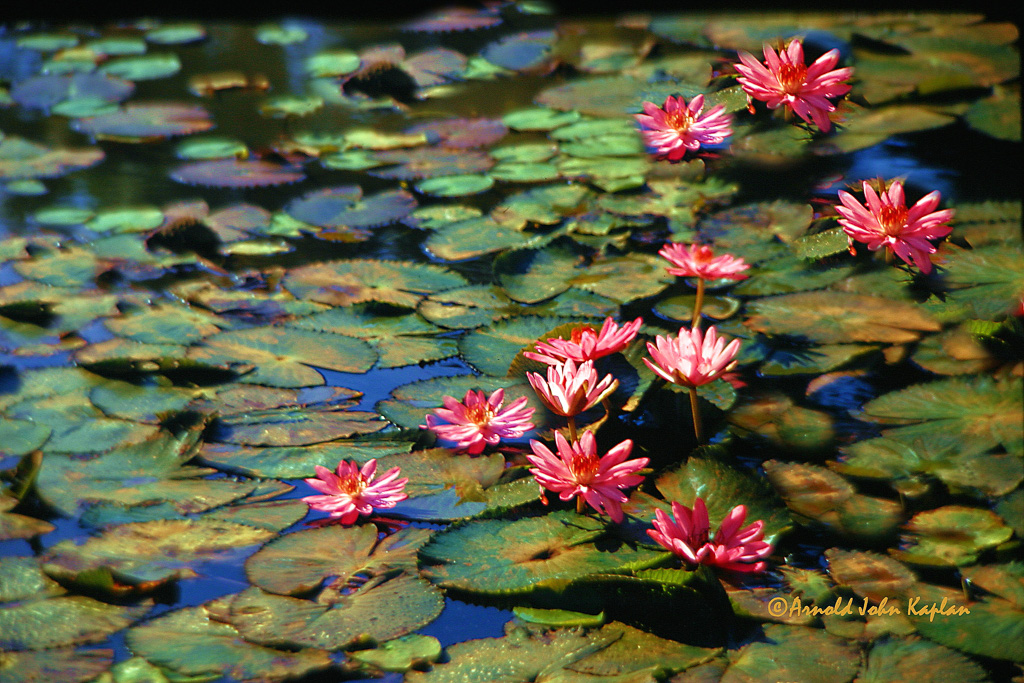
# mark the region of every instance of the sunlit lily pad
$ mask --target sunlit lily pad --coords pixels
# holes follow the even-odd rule
[[[990,680],[981,666],[955,651],[920,638],[910,638],[901,640],[892,639],[874,644],[868,654],[866,663],[859,680],[875,683],[894,683],[911,678],[922,683],[951,683],[955,681],[965,683],[983,683]]]
[[[440,266],[407,262],[390,262],[370,260],[349,260],[328,262],[292,269],[284,279],[284,287],[298,297],[332,305],[345,305],[366,301],[379,301],[414,308],[422,296],[468,284],[461,275]]]
[[[376,648],[356,651],[348,654],[349,658],[361,663],[368,664],[383,671],[406,672],[414,667],[421,668],[428,663],[436,662],[441,657],[442,649],[439,641],[432,636],[426,636],[418,634],[412,634],[389,640]]]
[[[875,342],[908,342],[917,340],[922,332],[938,331],[940,325],[919,306],[886,298],[834,292],[810,292],[792,294],[757,300],[750,304],[751,317],[745,322],[752,330],[770,334],[784,334],[806,338],[821,343],[840,343],[852,341]]]
[[[170,304],[157,304],[146,308],[134,311],[129,315],[109,319],[104,323],[108,330],[119,336],[136,341],[153,344],[189,344],[219,331],[226,325],[222,320],[199,309]]]
[[[297,387],[321,385],[325,383],[322,375],[313,366],[344,372],[364,373],[375,363],[377,355],[366,342],[350,337],[324,332],[316,332],[294,328],[279,326],[224,332],[206,338],[201,345],[190,348],[189,357],[203,362],[218,363],[223,361],[245,359],[256,364],[254,371],[244,376],[244,381],[282,387]]]
[[[5,136],[0,141],[0,179],[7,180],[60,177],[69,172],[95,165],[104,159],[105,153],[99,148],[51,148],[14,136]]]
[[[425,179],[416,184],[417,191],[428,195],[442,197],[457,197],[478,194],[491,188],[494,184],[494,178],[488,175],[456,175]]]
[[[42,650],[61,646],[100,642],[111,634],[124,628],[148,611],[151,603],[145,602],[137,605],[121,606],[107,604],[89,597],[67,595],[16,603],[0,609],[0,646],[5,650]]]
[[[148,30],[145,36],[148,42],[164,45],[175,44],[186,44],[200,41],[206,38],[207,32],[200,24],[183,22],[181,23],[170,23]]]
[[[282,166],[271,162],[259,160],[218,159],[209,161],[200,161],[178,167],[170,173],[170,177],[175,181],[187,184],[215,187],[247,188],[272,186],[293,183],[305,178],[304,174],[296,169]]]
[[[39,651],[10,652],[0,653],[0,667],[8,683],[30,683],[47,680],[58,680],[68,683],[82,683],[93,680],[107,670],[113,659],[113,651],[100,649],[78,650],[71,648],[59,648]]]
[[[929,565],[961,565],[974,563],[983,550],[1004,542],[1012,536],[1013,532],[998,515],[989,510],[955,505],[948,505],[936,509],[918,513],[906,525],[907,534],[904,539],[903,549],[895,552],[896,556],[905,561]]]
[[[863,551],[849,551],[833,548],[825,552],[829,565],[829,573],[837,585],[850,587],[859,597],[866,598],[876,603],[885,598],[893,599],[903,595],[916,581],[915,575],[906,566],[895,560],[886,556]]]
[[[738,653],[721,679],[722,683],[738,683],[757,680],[797,680],[807,683],[844,683],[853,677],[860,666],[860,653],[853,644],[818,629],[778,624],[764,626],[765,640],[745,645]]]
[[[305,42],[308,37],[308,33],[301,26],[284,23],[278,24],[267,23],[259,25],[256,29],[255,36],[258,42],[263,44],[290,45]]]
[[[576,80],[569,83],[544,90],[534,99],[537,103],[562,111],[574,111],[595,116],[616,117],[641,112],[643,101],[663,102],[668,95],[681,95],[688,100],[701,92],[700,86],[675,83],[653,85],[643,80],[627,77],[596,77]]]
[[[527,246],[531,241],[531,237],[514,228],[505,226],[488,217],[468,219],[449,224],[436,230],[424,243],[424,247],[428,252],[441,259],[448,261],[459,261],[476,257],[513,247]]]
[[[305,64],[305,69],[308,75],[315,78],[340,76],[348,74],[359,68],[360,58],[356,53],[348,50],[341,49],[333,51],[320,52],[306,59]]]
[[[128,631],[126,638],[132,651],[152,661],[187,676],[229,675],[245,680],[281,681],[330,667],[332,662],[327,652],[309,648],[291,652],[263,647],[244,640],[235,628],[226,623],[223,615],[227,608],[225,603],[209,603],[198,607],[188,607],[171,612],[134,627]]]
[[[579,120],[581,115],[576,111],[558,111],[547,108],[533,108],[513,111],[505,114],[502,120],[507,126],[516,130],[527,131],[548,131]]]
[[[323,592],[319,602],[267,593],[253,587],[241,593],[232,602],[230,621],[248,641],[270,646],[287,647],[313,647],[335,650],[357,643],[378,642],[405,635],[430,622],[441,613],[444,603],[442,593],[420,577],[402,573],[393,572],[375,576],[364,582],[360,582],[326,601]]]
[[[74,126],[78,131],[95,138],[129,142],[140,142],[205,131],[213,127],[213,123],[207,111],[201,107],[181,104],[129,104],[114,113],[80,119],[75,122]]]
[[[603,535],[604,523],[598,520],[564,512],[556,512],[540,517],[531,517],[514,521],[496,520],[472,521],[463,526],[436,534],[422,550],[426,573],[437,583],[443,586],[483,594],[517,594],[528,593],[546,584],[573,579],[596,573],[613,573],[648,567],[661,561],[664,553],[633,548],[612,540],[597,541]]]
[[[176,146],[176,153],[179,158],[187,160],[197,160],[231,158],[245,158],[248,154],[248,147],[242,142],[238,140],[221,136],[201,136],[188,138]]]
[[[98,212],[87,224],[88,228],[96,232],[129,233],[143,233],[158,227],[163,223],[164,215],[160,210],[154,207],[123,207],[121,208],[111,208]]]
[[[371,576],[382,574],[393,569],[415,572],[418,550],[431,536],[430,530],[409,528],[388,537],[379,543],[375,527],[370,525],[348,527],[331,526],[301,531],[283,536],[268,544],[246,560],[246,574],[252,583],[269,592],[284,595],[296,595],[307,594],[322,587],[323,583],[328,580],[344,583],[358,575]]]
[[[313,114],[324,106],[323,98],[313,96],[307,97],[301,97],[289,95],[284,95],[271,98],[261,104],[260,109],[261,114],[273,118],[301,117]]]

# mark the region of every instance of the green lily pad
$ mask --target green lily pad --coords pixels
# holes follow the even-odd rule
[[[97,642],[101,641],[111,634],[124,628],[143,615],[151,607],[149,602],[128,606],[109,605],[85,596],[58,596],[49,598],[17,603],[0,608],[0,646],[6,650],[42,650],[61,646]]]
[[[575,271],[582,267],[582,259],[578,252],[569,244],[555,242],[542,249],[524,249],[507,251],[495,258],[493,267],[498,281],[502,288],[513,300],[529,304],[549,299],[569,289]]]
[[[330,576],[343,584],[358,575],[376,576],[393,569],[415,572],[417,551],[430,537],[432,532],[424,529],[407,528],[379,542],[374,525],[349,526],[330,526],[293,533],[277,538],[245,561],[246,574],[252,583],[269,592],[284,595],[296,595],[307,594],[320,588]]]
[[[353,72],[360,67],[360,58],[356,53],[349,50],[339,50],[320,52],[310,57],[305,60],[305,71],[310,77],[317,78],[342,76]]]
[[[1024,287],[1024,251],[1020,244],[1003,244],[986,245],[973,250],[953,251],[944,259],[943,265],[947,269],[946,280],[955,290],[948,295],[943,305],[949,307],[958,304],[966,309],[964,317],[987,320],[1000,319],[1019,304]]]
[[[7,135],[0,140],[0,180],[16,180],[60,177],[70,172],[93,166],[105,158],[104,152],[99,148],[51,148],[14,136]]]
[[[414,180],[456,175],[479,174],[487,171],[494,165],[494,160],[486,153],[476,150],[454,150],[430,147],[424,147],[413,149],[396,149],[376,152],[373,156],[378,162],[387,167],[372,170],[369,174],[381,178],[401,180]]]
[[[145,55],[118,57],[103,64],[99,69],[100,73],[111,75],[130,81],[137,81],[164,78],[178,73],[181,69],[181,63],[177,55],[173,53],[150,53]]]
[[[1021,115],[1020,108],[1016,106],[1020,99],[1020,91],[1019,86],[1015,87],[1011,84],[1007,86],[996,86],[991,96],[974,103],[964,116],[967,123],[973,128],[998,139],[1017,142],[1021,142]]]
[[[315,96],[301,97],[293,95],[283,95],[268,99],[260,105],[260,113],[264,116],[272,118],[284,118],[308,116],[320,110],[324,105],[324,99]]]
[[[279,326],[224,332],[205,338],[202,344],[189,349],[189,358],[207,363],[217,363],[229,360],[247,359],[257,365],[251,374],[246,374],[243,381],[271,386],[298,388],[325,384],[323,377],[313,366],[344,372],[364,373],[376,362],[376,354],[366,342],[350,337],[324,332],[318,332],[289,327]]]
[[[624,303],[655,295],[663,290],[671,280],[671,276],[666,274],[664,262],[646,254],[632,253],[625,255],[596,260],[574,276],[571,281],[574,286],[609,298]]]
[[[109,104],[121,102],[129,97],[135,89],[132,83],[114,74],[77,73],[64,75],[49,75],[35,76],[19,82],[12,89],[10,95],[15,102],[24,107],[48,110],[63,102],[84,98],[92,98]]]
[[[171,178],[180,183],[213,187],[246,188],[263,187],[294,183],[304,179],[305,175],[299,170],[260,160],[216,159],[205,161],[199,161],[177,167],[170,174]]]
[[[258,42],[263,44],[286,45],[298,44],[306,41],[308,37],[308,33],[299,26],[295,25],[279,24],[268,23],[266,24],[260,24],[256,29],[255,36]]]
[[[494,179],[489,175],[482,175],[471,174],[467,175],[453,175],[426,179],[416,184],[416,190],[423,194],[440,197],[458,197],[476,194],[487,191],[494,185]]]
[[[560,111],[576,111],[583,114],[604,117],[618,117],[640,112],[644,101],[663,102],[668,95],[681,95],[688,100],[703,91],[701,86],[671,82],[652,84],[643,79],[620,76],[616,77],[595,77],[575,80],[567,84],[545,89],[534,99],[537,103]]]
[[[552,586],[591,574],[620,572],[648,567],[662,561],[665,553],[634,548],[611,540],[598,541],[605,528],[602,521],[566,512],[556,512],[540,517],[531,517],[514,521],[498,520],[473,521],[437,534],[421,551],[427,575],[436,583],[444,587],[491,595],[526,594],[546,585]]]
[[[177,157],[187,160],[201,160],[231,158],[245,158],[248,154],[248,147],[242,142],[238,140],[221,136],[202,136],[187,139],[177,145],[175,149]]]
[[[665,317],[677,321],[692,321],[694,307],[696,302],[696,295],[681,295],[661,300],[655,307],[655,311]],[[717,320],[731,317],[739,310],[740,301],[731,297],[709,296],[702,301],[701,314]]]
[[[220,331],[225,324],[223,320],[201,310],[172,304],[157,304],[134,312],[130,315],[106,320],[105,325],[110,332],[125,338],[148,344],[189,344]]]
[[[148,42],[164,45],[175,45],[186,44],[200,41],[206,38],[207,32],[200,24],[186,22],[170,23],[146,31],[145,37]]]
[[[884,597],[892,600],[903,595],[916,581],[915,575],[903,564],[886,556],[863,551],[848,551],[833,547],[825,552],[829,565],[829,573],[837,585],[848,587],[860,597],[879,603]]]
[[[257,588],[251,588],[239,594],[232,603],[230,620],[246,640],[263,645],[292,648],[311,647],[336,650],[367,641],[379,642],[406,635],[432,621],[441,613],[445,602],[441,592],[420,577],[402,573],[391,573],[377,576],[346,590],[345,594],[324,603],[323,593],[319,602],[262,592]]]
[[[843,126],[836,135],[830,138],[829,142],[843,152],[848,153],[874,146],[894,135],[942,127],[953,123],[956,119],[951,116],[920,105],[896,105],[877,109],[858,109],[855,114],[845,118]]]
[[[469,219],[450,224],[440,228],[430,235],[424,243],[424,248],[436,257],[448,261],[460,261],[511,248],[527,246],[531,241],[531,237],[516,229],[501,224],[489,217]]]
[[[99,211],[86,225],[91,230],[98,232],[127,233],[143,233],[158,227],[163,223],[164,217],[162,212],[154,207],[143,207],[131,207],[113,208]]]
[[[329,668],[333,663],[328,653],[322,650],[307,648],[292,652],[264,647],[244,640],[236,629],[225,621],[223,614],[227,608],[224,600],[196,607],[189,607],[173,611],[131,628],[125,637],[132,652],[185,676],[227,675],[243,680],[260,679],[270,681],[281,681]]]
[[[549,131],[579,120],[581,116],[578,111],[558,111],[547,108],[531,108],[511,111],[502,116],[502,120],[508,127],[521,131]]]
[[[376,648],[349,653],[349,658],[383,671],[404,672],[416,667],[421,668],[430,663],[436,662],[441,658],[442,650],[440,643],[435,637],[416,634],[411,634],[387,641]]]
[[[867,683],[896,683],[911,678],[922,683],[983,683],[989,679],[984,669],[978,664],[957,652],[926,640],[914,637],[903,639],[892,639],[874,644],[869,652],[865,666],[857,680]]]
[[[533,344],[544,335],[560,325],[584,321],[564,318],[532,316],[522,316],[514,319],[500,321],[492,325],[477,329],[460,338],[459,347],[465,360],[482,372],[495,377],[501,377],[506,375],[513,360],[523,348]]]
[[[471,286],[450,290],[429,296],[421,302],[417,310],[425,318],[442,327],[452,329],[469,329],[482,326],[507,317],[511,317],[524,313],[560,317],[605,317],[617,311],[619,307],[617,303],[605,297],[574,289],[570,289],[551,300],[527,307],[511,300],[497,286]]]
[[[369,434],[380,430],[388,425],[374,412],[349,410],[349,405],[332,405],[328,403],[319,405],[295,407],[288,406],[274,407],[264,410],[254,408],[244,412],[221,416],[218,420],[216,432],[211,437],[214,441],[254,446],[299,446],[325,442],[360,434]]]
[[[410,442],[380,440],[357,443],[350,441],[339,441],[300,447],[280,447],[250,448],[217,444],[205,444],[198,456],[204,463],[225,471],[255,477],[274,477],[282,479],[296,479],[310,476],[317,464],[332,469],[341,459],[354,460],[363,463],[372,458],[379,458],[390,453],[407,452],[411,446]]]

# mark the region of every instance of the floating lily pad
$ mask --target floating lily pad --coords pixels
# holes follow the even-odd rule
[[[434,33],[433,32],[466,31],[496,26],[501,23],[502,19],[496,7],[471,8],[463,7],[449,7],[428,14],[404,25],[403,29],[410,31]]]
[[[514,300],[524,303],[536,303],[553,297],[569,289],[572,280],[577,270],[582,268],[582,258],[571,246],[563,243],[553,243],[541,250],[526,249],[507,251],[496,258],[494,262],[494,271],[499,283],[504,291]]]
[[[576,121],[580,119],[580,113],[574,110],[566,111],[558,111],[547,108],[532,108],[512,111],[503,116],[502,121],[511,128],[522,131],[548,131]]]
[[[379,163],[388,167],[372,170],[371,175],[382,178],[402,180],[412,180],[452,175],[462,175],[486,172],[493,166],[494,162],[490,156],[483,152],[475,150],[464,150],[458,151],[439,148],[426,147],[414,149],[396,149],[377,152],[374,157]]]
[[[361,443],[350,441],[340,441],[316,444],[302,447],[279,447],[251,448],[218,444],[205,444],[199,455],[203,462],[224,471],[255,477],[275,477],[283,479],[297,479],[307,477],[319,465],[332,469],[343,459],[364,463],[371,458],[378,458],[395,452],[407,452],[412,443],[381,440]]]
[[[260,114],[273,118],[282,118],[306,116],[314,113],[324,107],[324,99],[315,96],[303,97],[291,95],[284,95],[268,99],[260,105]]]
[[[825,553],[829,563],[829,573],[837,585],[849,587],[859,596],[877,603],[884,598],[894,599],[903,595],[916,581],[916,577],[906,566],[895,560],[886,556],[863,551],[848,551],[836,548],[832,548]]]
[[[349,260],[329,262],[292,269],[285,278],[284,287],[298,297],[332,305],[346,305],[366,301],[379,301],[413,308],[423,296],[467,284],[465,279],[456,273],[440,266],[407,262],[390,262],[370,260]]]
[[[308,37],[308,33],[301,27],[296,25],[280,24],[273,24],[269,23],[259,25],[256,29],[255,36],[258,42],[265,44],[286,45],[298,44],[306,41]]]
[[[201,346],[190,348],[189,358],[203,362],[216,363],[232,360],[246,359],[256,364],[254,371],[244,377],[244,381],[281,387],[315,386],[324,384],[323,376],[313,366],[344,372],[364,373],[374,364],[377,355],[365,341],[341,335],[280,326],[224,332],[206,338]]]
[[[458,149],[490,146],[506,135],[508,129],[503,122],[495,119],[479,118],[475,119],[451,119],[419,124],[407,130],[406,133],[417,134],[425,134],[432,144],[436,144],[441,147]]]
[[[356,651],[349,654],[349,658],[361,663],[368,664],[383,671],[405,672],[415,667],[420,668],[441,658],[442,649],[439,641],[435,637],[416,634],[411,634],[387,641],[377,648]]]
[[[847,641],[814,628],[776,624],[764,626],[765,640],[748,644],[739,651],[722,677],[722,683],[737,683],[756,680],[797,680],[807,683],[843,683],[850,680],[856,673],[860,664],[860,654],[857,648]]]
[[[282,681],[324,669],[333,665],[328,653],[322,650],[307,648],[292,652],[268,648],[244,640],[234,627],[225,622],[223,615],[227,608],[226,603],[215,603],[176,610],[134,627],[128,631],[126,638],[131,650],[149,660],[187,676],[227,675],[244,680],[260,679],[271,681]]]
[[[522,316],[515,319],[500,321],[490,326],[478,329],[459,339],[459,347],[465,359],[480,371],[496,377],[505,376],[513,360],[522,349],[534,343],[544,335],[562,324],[582,321],[554,317]]]
[[[410,213],[417,205],[415,198],[409,193],[402,190],[386,191],[363,198],[359,186],[346,186],[313,192],[289,204],[286,210],[293,217],[306,223],[329,228],[336,228],[346,226],[357,227],[377,227],[398,221]]]
[[[207,34],[205,29],[200,24],[184,22],[180,23],[170,23],[151,29],[146,33],[145,37],[148,42],[164,45],[175,44],[186,44],[200,41],[206,38]]]
[[[106,671],[112,662],[113,654],[111,650],[77,650],[73,648],[57,648],[40,651],[7,652],[0,655],[0,666],[4,672],[5,678],[9,683],[32,683],[45,680],[59,680],[68,683],[84,683],[95,679]]]
[[[219,136],[191,137],[178,144],[175,149],[177,157],[187,160],[197,160],[231,158],[237,158],[244,159],[248,154],[248,147],[242,142],[235,139]]]
[[[652,89],[652,84],[642,79],[627,77],[597,77],[575,80],[567,84],[546,89],[535,98],[536,103],[561,111],[576,111],[583,114],[606,117],[618,117],[641,112],[643,101],[663,102],[668,95],[681,95],[688,100],[701,92],[700,86],[676,83],[656,84]]]
[[[513,247],[527,246],[531,241],[531,237],[514,228],[505,226],[488,217],[466,219],[441,227],[428,237],[424,244],[424,248],[436,257],[448,261],[459,261],[476,257]]]
[[[99,642],[111,634],[124,628],[148,611],[151,603],[145,602],[138,605],[124,606],[110,605],[85,596],[59,596],[18,603],[0,608],[0,646],[6,650],[42,650],[63,646]]]
[[[420,552],[426,563],[426,572],[433,581],[445,587],[491,595],[528,593],[542,586],[597,573],[613,573],[648,567],[661,561],[664,553],[633,548],[619,542],[607,540],[597,543],[605,528],[602,521],[569,513],[558,512],[539,517],[531,517],[514,521],[498,520],[476,521],[436,534]]]
[[[311,647],[337,650],[362,642],[379,642],[405,635],[432,621],[440,614],[444,605],[444,599],[440,591],[418,576],[394,572],[377,576],[348,590],[331,602],[317,602],[267,593],[251,587],[233,600],[230,620],[246,640],[264,645],[290,648]]]
[[[105,325],[112,333],[125,338],[144,343],[155,344],[189,344],[219,331],[225,326],[224,321],[199,309],[170,304],[158,304],[132,312],[132,314],[106,320]]]
[[[13,87],[10,94],[12,99],[23,107],[45,109],[50,109],[63,102],[84,98],[94,98],[105,103],[118,103],[128,98],[134,90],[134,84],[116,75],[88,73],[75,73],[77,74],[36,76],[20,82]]]
[[[272,186],[297,182],[306,177],[301,171],[270,162],[258,160],[218,159],[209,161],[202,161],[180,166],[170,173],[170,177],[175,181],[187,184],[214,187],[247,188]]]
[[[137,81],[164,78],[177,73],[181,70],[181,62],[175,53],[151,53],[145,55],[121,57],[110,60],[100,67],[100,73],[111,75],[130,81]]]
[[[360,57],[354,52],[342,49],[333,51],[321,52],[306,59],[305,64],[305,69],[308,75],[315,78],[342,76],[353,72],[360,67]]]
[[[14,136],[5,136],[0,141],[0,179],[11,180],[60,177],[70,172],[92,166],[103,160],[106,154],[99,148],[51,148]]]
[[[515,71],[527,70],[541,66],[549,55],[556,36],[555,32],[551,30],[541,30],[530,32],[520,33],[507,36],[485,47],[481,53],[486,60],[501,67]]]
[[[388,537],[379,543],[375,527],[371,525],[349,527],[331,526],[297,532],[283,536],[268,544],[247,559],[245,564],[247,576],[254,584],[269,592],[284,595],[296,595],[307,594],[320,588],[329,579],[343,584],[358,575],[373,576],[395,569],[415,572],[418,550],[431,536],[430,530],[409,528]]]
[[[97,138],[128,142],[138,142],[206,131],[214,126],[207,111],[201,107],[181,104],[162,104],[129,104],[114,113],[80,119],[73,124],[75,129],[87,135]]]
[[[920,638],[908,638],[875,643],[868,654],[865,667],[858,679],[875,683],[896,683],[910,677],[922,683],[983,683],[989,679],[981,666],[955,651]]]
[[[998,515],[989,510],[953,505],[948,505],[937,509],[919,513],[907,523],[904,549],[895,552],[897,556],[905,561],[930,565],[965,565],[977,561],[979,553],[1006,541],[1012,536],[1013,532]]]
[[[491,188],[494,184],[494,178],[488,175],[454,175],[427,179],[419,182],[416,186],[417,191],[428,195],[442,197],[458,197],[478,194]]]
[[[123,207],[109,209],[97,212],[93,218],[86,224],[88,228],[96,232],[129,233],[143,233],[158,227],[163,223],[164,217],[163,213],[154,207]]]

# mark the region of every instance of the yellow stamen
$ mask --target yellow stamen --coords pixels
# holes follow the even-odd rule
[[[777,77],[780,85],[785,92],[791,95],[799,93],[805,82],[807,69],[804,65],[785,64],[781,64]]]

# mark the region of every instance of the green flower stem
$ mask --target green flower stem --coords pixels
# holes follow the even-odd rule
[[[691,386],[689,389],[690,401],[695,434],[698,444],[705,444],[703,434],[696,387]]]
[[[692,322],[692,328],[698,328],[701,318],[701,311],[703,303],[705,284],[704,278],[698,278],[696,297],[694,307]]]

